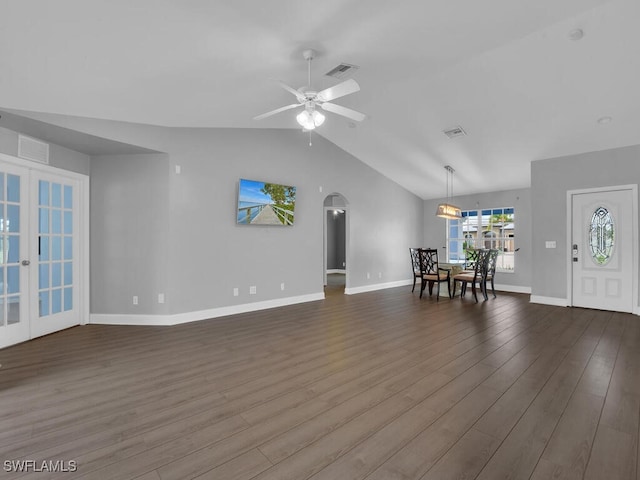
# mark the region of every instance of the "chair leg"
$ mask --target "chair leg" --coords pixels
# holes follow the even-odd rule
[[[476,282],[472,282],[472,293],[474,297],[476,304],[478,301],[476,290]]]
[[[497,298],[495,291],[494,280],[492,276],[491,283],[492,291],[494,298]]]
[[[414,274],[413,281],[412,293],[414,292],[416,283],[416,277]]]
[[[433,292],[433,284],[434,282],[432,281],[427,282],[429,283],[429,295],[431,296]]]
[[[453,284],[453,296],[451,296],[451,298],[455,297],[456,286],[456,282],[454,279]]]
[[[438,303],[439,301],[439,296],[440,286],[441,282],[437,282],[437,288],[436,297]]]
[[[447,279],[448,290],[449,298],[452,299],[453,297],[451,287],[451,283],[450,278],[448,281]],[[454,290],[455,288],[455,280],[454,282]]]
[[[424,279],[421,279],[420,290],[420,298],[422,298],[423,294],[424,291],[426,287],[426,283]]]

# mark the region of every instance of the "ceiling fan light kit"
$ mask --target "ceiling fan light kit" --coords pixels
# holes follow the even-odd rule
[[[325,120],[325,116],[321,113],[316,110],[310,111],[304,110],[296,116],[297,123],[302,126],[304,130],[312,130],[322,125]]]
[[[306,131],[310,131],[322,125],[326,118],[316,107],[348,118],[359,122],[365,119],[366,115],[351,109],[332,103],[333,100],[361,90],[356,80],[350,79],[318,92],[311,87],[311,62],[316,55],[315,51],[311,49],[303,50],[303,57],[308,63],[308,83],[306,87],[295,89],[282,82],[278,82],[281,87],[296,97],[298,103],[285,106],[254,117],[254,120],[260,120],[284,111],[300,107],[305,109],[296,116],[297,123]]]

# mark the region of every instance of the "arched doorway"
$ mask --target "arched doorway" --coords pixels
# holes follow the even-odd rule
[[[349,220],[347,199],[339,193],[332,193],[325,198],[323,203],[324,221],[324,244],[323,266],[325,293],[343,293],[348,281],[348,228]]]

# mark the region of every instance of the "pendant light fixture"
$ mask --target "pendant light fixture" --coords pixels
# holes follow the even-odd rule
[[[447,195],[445,203],[440,203],[437,208],[436,216],[443,218],[455,220],[462,218],[461,209],[450,202],[453,196],[453,179],[454,169],[448,165],[444,167],[447,172]]]

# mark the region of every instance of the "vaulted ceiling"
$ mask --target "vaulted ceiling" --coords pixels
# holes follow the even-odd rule
[[[22,113],[39,112],[183,127],[298,128],[293,110],[256,122],[255,115],[295,102],[295,98],[276,83],[274,78],[296,88],[307,84],[307,66],[301,51],[311,47],[319,52],[312,64],[312,85],[319,90],[340,82],[323,74],[342,62],[360,66],[353,76],[362,90],[334,102],[368,114],[369,118],[360,124],[329,113],[318,133],[424,199],[444,196],[447,164],[456,169],[454,186],[456,195],[529,186],[530,161],[640,143],[640,3],[636,0],[398,0],[312,0],[0,0],[0,108]],[[442,130],[461,125],[468,135],[450,140]]]

